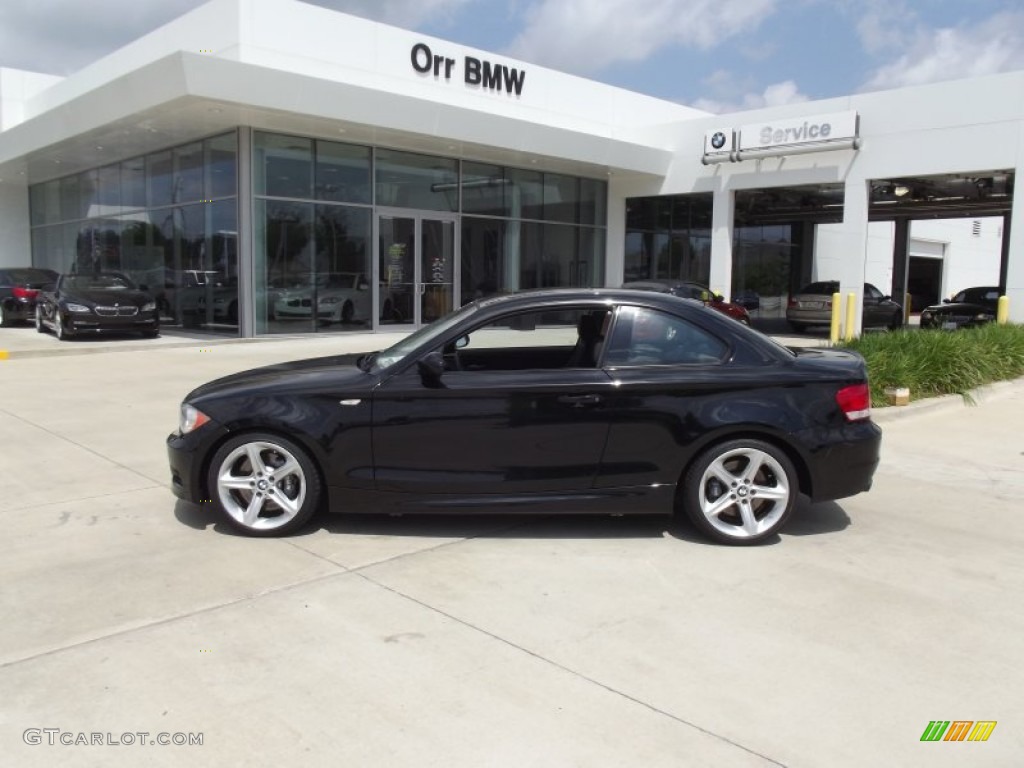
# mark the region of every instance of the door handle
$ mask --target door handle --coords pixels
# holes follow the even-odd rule
[[[601,403],[603,399],[600,395],[594,394],[589,394],[585,395],[564,395],[558,397],[558,403],[570,405],[575,408],[580,408],[597,405]]]

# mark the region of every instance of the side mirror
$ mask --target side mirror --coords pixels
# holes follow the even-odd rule
[[[944,298],[943,300],[942,298],[942,303],[945,304],[951,303],[951,300],[948,298]]]
[[[434,351],[428,353],[418,361],[417,365],[423,384],[428,387],[437,387],[441,386],[441,379],[445,367],[443,354],[439,351]]]
[[[463,349],[469,344],[470,338],[467,333],[456,340],[454,345],[456,349]]]

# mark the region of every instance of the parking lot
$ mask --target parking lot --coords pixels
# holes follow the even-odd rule
[[[955,398],[875,414],[884,431],[883,457],[872,492],[838,502],[801,505],[781,537],[764,546],[734,549],[708,543],[687,522],[660,518],[526,517],[319,518],[305,532],[287,539],[256,540],[235,536],[207,510],[186,505],[170,494],[164,439],[177,423],[178,402],[191,388],[216,376],[283,360],[378,348],[396,337],[364,334],[254,341],[201,339],[166,334],[159,339],[61,342],[27,328],[0,328],[0,437],[4,497],[0,551],[0,766],[254,765],[346,766],[1017,766],[1024,751],[1023,613],[1024,381],[987,388],[970,408]],[[933,720],[997,721],[987,742],[920,742]],[[163,734],[202,734],[202,744],[149,744]]]

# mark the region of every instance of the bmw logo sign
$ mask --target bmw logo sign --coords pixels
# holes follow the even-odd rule
[[[725,133],[718,131],[713,134],[710,140],[711,146],[715,149],[719,149],[723,148],[726,142],[726,137]]]

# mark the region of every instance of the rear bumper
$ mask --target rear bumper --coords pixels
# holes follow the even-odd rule
[[[875,472],[880,461],[880,451],[882,431],[874,422],[868,421],[847,425],[844,429],[843,440],[824,445],[813,453],[812,489],[810,495],[813,501],[824,501],[844,498],[870,490]]]

